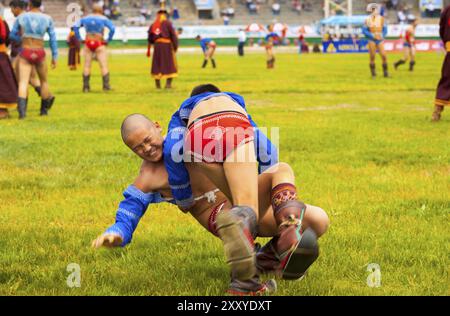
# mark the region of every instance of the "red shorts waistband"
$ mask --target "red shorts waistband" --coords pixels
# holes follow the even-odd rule
[[[42,48],[23,48],[20,53],[20,56],[29,62],[30,64],[37,65],[43,62],[44,62],[46,54],[44,49]]]

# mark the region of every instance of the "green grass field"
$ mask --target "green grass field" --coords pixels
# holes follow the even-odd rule
[[[218,69],[200,69],[201,56],[185,54],[178,57],[180,76],[173,91],[155,91],[149,72],[149,63],[144,55],[112,55],[110,59],[112,92],[102,93],[98,67],[95,63],[91,94],[81,94],[81,71],[69,72],[64,56],[57,69],[51,72],[50,83],[57,100],[48,118],[38,117],[39,102],[33,90],[30,94],[28,117],[25,121],[17,121],[17,113],[0,124],[0,295],[221,295],[227,287],[229,270],[225,263],[220,240],[211,236],[191,218],[170,205],[151,206],[138,227],[131,245],[123,249],[93,251],[90,242],[112,224],[123,189],[133,181],[140,164],[139,159],[122,144],[119,130],[122,119],[128,114],[136,112],[144,113],[166,126],[172,113],[187,96],[194,85],[211,82],[226,90],[242,94],[255,121],[261,126],[280,128],[280,159],[293,165],[301,198],[308,203],[320,206],[328,212],[332,223],[329,231],[320,241],[321,255],[305,279],[297,282],[278,281],[278,295],[449,295],[450,213],[450,109],[445,110],[441,123],[430,123],[435,89],[440,73],[442,54],[418,54],[416,71],[412,74],[405,68],[393,73],[393,78],[369,78],[368,55],[309,55],[279,54],[274,71],[265,70],[265,55],[251,54],[242,59],[232,55],[217,55]],[[78,263],[81,268],[81,288],[69,288],[66,284],[68,263]],[[382,276],[380,288],[371,288],[366,284],[368,263],[379,263]],[[400,55],[389,55],[391,65]]]

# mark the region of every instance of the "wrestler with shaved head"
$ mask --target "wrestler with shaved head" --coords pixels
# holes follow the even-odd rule
[[[259,278],[260,274],[275,274],[286,279],[299,279],[318,256],[318,248],[316,238],[324,234],[328,228],[329,222],[327,215],[321,208],[309,205],[305,205],[301,223],[296,223],[301,226],[302,239],[294,244],[279,234],[287,228],[287,222],[280,228],[278,223],[279,217],[274,210],[279,209],[282,198],[273,192],[278,192],[288,184],[295,186],[294,173],[288,164],[280,163],[273,165],[258,177],[258,184],[259,214],[257,236],[262,237],[273,237],[263,248],[258,248],[256,264],[257,270],[251,278],[242,281],[233,276],[228,292],[238,295],[257,295],[273,290],[273,281],[262,283]],[[97,248],[102,246],[109,247],[124,246],[131,242],[133,232],[150,204],[155,203],[167,202],[175,204],[169,182],[169,175],[162,160],[162,148],[164,141],[159,123],[151,121],[141,114],[132,114],[123,121],[121,129],[122,138],[125,144],[143,160],[139,174],[132,185],[127,188],[124,193],[125,198],[120,204],[116,216],[116,223],[94,241],[92,245]],[[217,229],[217,219],[218,214],[231,212],[232,202],[209,179],[190,164],[187,164],[195,203],[187,209],[180,209],[191,214],[198,222],[215,236],[219,236]]]

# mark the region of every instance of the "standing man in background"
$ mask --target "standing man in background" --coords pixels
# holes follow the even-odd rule
[[[0,83],[0,119],[4,119],[9,117],[8,109],[16,108],[17,104],[17,83],[9,58],[7,54],[7,47],[9,43],[9,28],[7,23],[0,17]]]
[[[80,62],[80,42],[77,38],[74,31],[73,27],[72,27],[66,42],[67,42],[69,48],[68,55],[68,65],[70,70],[76,70],[78,64],[79,66]]]
[[[243,30],[245,29],[239,29],[238,42],[238,55],[240,56],[244,56],[244,47],[246,43],[247,37],[246,32]]]
[[[55,97],[51,95],[47,78],[48,74],[46,59],[46,53],[44,47],[44,37],[46,33],[49,35],[49,42],[52,54],[51,67],[56,68],[58,54],[57,47],[57,43],[53,19],[49,16],[41,12],[40,8],[42,4],[42,0],[30,0],[30,11],[22,14],[17,18],[11,32],[11,39],[17,43],[21,42],[21,50],[18,57],[19,73],[19,80],[18,105],[19,119],[25,118],[27,109],[28,97],[28,86],[33,68],[35,68],[41,83],[41,101],[40,116],[47,115],[54,102]]]
[[[441,118],[441,114],[444,110],[444,106],[450,106],[450,5],[448,5],[442,13],[440,21],[440,36],[445,45],[446,53],[442,69],[442,74],[437,89],[435,103],[435,110],[432,117],[432,121],[439,121]]]
[[[156,88],[161,90],[161,79],[166,79],[166,89],[172,89],[172,79],[178,76],[177,70],[176,57],[175,55],[178,48],[178,40],[177,33],[172,24],[168,19],[168,12],[161,3],[161,8],[158,12],[155,20],[148,30],[148,47],[147,56],[150,57],[151,45],[154,45],[151,74],[155,81]]]
[[[111,21],[107,17],[103,15],[103,8],[97,2],[93,6],[93,14],[87,16],[81,19],[78,24],[74,27],[74,31],[78,40],[85,43],[84,54],[85,59],[84,63],[83,78],[83,92],[90,92],[90,82],[91,64],[94,57],[97,59],[100,65],[103,82],[103,90],[107,91],[111,90],[110,83],[110,76],[107,63],[107,53],[106,46],[113,38],[115,31],[115,27]],[[86,39],[83,41],[78,30],[82,27],[84,27],[86,31]],[[108,39],[105,41],[103,37],[105,27],[109,30]]]
[[[17,58],[20,52],[21,47],[21,43],[17,42],[11,41],[10,45],[11,51],[10,55],[11,59],[12,66],[14,70],[17,82],[19,79],[19,67],[18,63],[19,59]],[[14,16],[16,19],[20,15],[26,11],[28,4],[25,0],[12,0],[9,5]],[[41,93],[40,81],[37,76],[35,67],[33,67],[32,70],[29,83],[34,89],[39,97]]]
[[[363,28],[363,32],[366,37],[368,41],[370,60],[370,68],[372,77],[375,78],[376,76],[376,70],[375,61],[377,49],[382,59],[382,65],[383,69],[384,77],[389,77],[388,70],[387,57],[386,53],[384,49],[384,45],[383,41],[387,33],[387,28],[384,17],[380,13],[380,5],[376,3],[370,3],[367,8],[367,12],[370,12],[371,14],[366,20]]]
[[[394,67],[397,71],[397,68],[401,65],[405,64],[408,60],[410,61],[409,66],[409,70],[412,71],[414,70],[416,50],[415,45],[415,33],[418,23],[417,19],[414,19],[411,25],[406,29],[405,33],[404,44],[403,42],[404,50],[404,58],[401,59],[394,64]]]
[[[207,66],[208,60],[211,60],[212,66],[214,68],[216,68],[216,64],[214,59],[213,57],[217,46],[215,42],[212,39],[208,38],[203,38],[199,35],[197,35],[195,40],[199,41],[204,54],[204,61],[201,68],[205,68]]]

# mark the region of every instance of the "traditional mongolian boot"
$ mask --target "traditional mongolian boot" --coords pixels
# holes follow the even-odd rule
[[[244,281],[253,278],[256,274],[254,240],[257,234],[257,225],[256,214],[250,207],[242,206],[235,206],[229,211],[222,211],[217,214],[216,221],[216,225],[217,231],[224,245],[224,250],[227,262],[231,268],[232,278]]]
[[[9,118],[9,113],[8,109],[6,109],[0,108],[0,119],[4,119]]]
[[[279,233],[257,252],[257,267],[259,273],[272,273],[282,278],[291,280],[301,278],[319,255],[319,250],[317,240],[317,236],[313,230],[309,228],[303,231],[301,226],[306,206],[305,204],[297,200],[295,186],[291,184],[278,184],[272,191],[272,205],[276,221],[279,226]]]
[[[232,279],[229,287],[226,293],[233,296],[262,296],[274,293],[277,289],[277,283],[273,278],[262,283],[258,276],[256,276],[246,281],[241,281],[236,279]]]
[[[389,77],[388,68],[388,64],[384,64],[382,65],[383,69],[383,73],[385,78]]]
[[[111,90],[110,83],[110,74],[108,73],[106,74],[102,77],[103,81],[103,91],[109,91]]]
[[[48,115],[48,111],[52,106],[55,100],[55,97],[53,96],[49,98],[44,100],[44,99],[41,100],[41,104],[40,113],[41,116]]]
[[[166,81],[165,89],[171,89],[172,87],[172,78],[168,78]]]
[[[34,88],[35,92],[37,93],[40,98],[41,96],[41,87],[39,86],[35,87]]]
[[[83,91],[84,93],[89,92],[90,92],[90,75],[83,75]]]
[[[19,119],[24,119],[26,117],[27,107],[28,99],[19,97],[18,100],[18,105]]]
[[[213,68],[216,68],[216,64],[214,59],[211,59],[211,61]]]
[[[156,89],[161,89],[161,81],[159,79],[155,79],[155,85]]]
[[[371,75],[373,79],[374,78],[376,77],[376,71],[375,64],[370,64]]]
[[[412,71],[410,72],[414,71],[415,61],[411,61],[410,64],[409,71]]]
[[[202,65],[202,68],[205,68],[207,66],[208,62],[208,61],[209,60],[205,59]]]
[[[397,68],[401,65],[405,64],[405,61],[404,60],[401,60],[397,61],[394,65],[394,69],[397,70]]]
[[[436,105],[435,107],[435,111],[433,112],[432,119],[433,122],[438,122],[441,118],[441,113],[443,112],[444,108],[444,106],[442,106]]]

